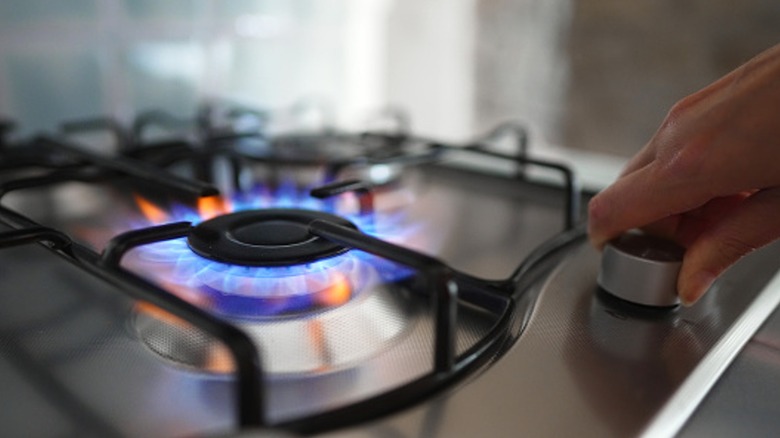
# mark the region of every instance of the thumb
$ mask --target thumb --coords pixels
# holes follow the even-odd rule
[[[742,257],[753,250],[780,238],[780,188],[773,188],[759,191],[744,200],[742,204],[701,234],[687,249],[678,280],[678,294],[684,305],[692,305],[706,292],[718,276]]]

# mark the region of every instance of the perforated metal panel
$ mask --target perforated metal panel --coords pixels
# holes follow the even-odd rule
[[[646,432],[663,436],[675,433],[751,334],[780,299],[780,287],[763,289],[776,270],[780,252],[778,243],[750,255],[729,271],[695,307],[664,311],[628,305],[600,291],[595,282],[600,256],[584,242],[558,266],[548,265],[554,271],[538,279],[524,294],[537,297],[530,321],[512,349],[493,366],[466,386],[421,406],[376,423],[372,427],[349,433],[339,432],[339,436],[384,436],[389,429],[398,436],[431,436],[633,436]]]

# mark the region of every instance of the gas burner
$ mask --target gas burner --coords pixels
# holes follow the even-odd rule
[[[196,207],[174,204],[167,212],[139,196],[135,199],[142,215],[128,224],[134,231],[178,221],[197,224],[177,238],[145,245],[132,255],[125,265],[164,285],[178,295],[227,317],[250,320],[307,315],[318,310],[335,308],[348,302],[380,283],[392,282],[411,276],[411,269],[358,250],[353,250],[310,233],[308,229],[311,222],[320,220],[356,230],[371,236],[403,242],[430,242],[432,233],[419,237],[423,227],[410,225],[405,214],[384,197],[382,208],[366,210],[359,208],[360,199],[349,193],[323,200],[310,195],[313,189],[290,182],[273,188],[258,184],[252,189],[224,198],[201,198]]]
[[[312,234],[308,231],[308,224],[318,219],[357,229],[353,223],[335,215],[319,211],[298,209],[264,209],[244,211],[219,216],[201,223],[194,228],[188,239],[188,245],[197,254],[214,261],[246,266],[284,266],[302,264],[335,256],[346,252],[347,248]]]

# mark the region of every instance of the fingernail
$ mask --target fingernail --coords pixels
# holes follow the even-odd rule
[[[599,194],[590,200],[588,207],[588,216],[587,229],[588,235],[591,245],[600,250],[602,250],[604,246],[609,239],[608,235],[604,233],[605,226],[609,221],[610,210]]]
[[[590,245],[600,251],[603,249],[604,243],[601,239],[596,238],[595,236],[589,235],[588,238]]]
[[[706,271],[702,271],[697,273],[687,280],[686,284],[684,284],[680,291],[680,299],[683,306],[689,307],[696,303],[714,283],[716,276]]]

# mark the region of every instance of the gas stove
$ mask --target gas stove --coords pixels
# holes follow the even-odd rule
[[[523,125],[508,123],[466,144],[452,144],[411,134],[402,117],[391,128],[352,134],[329,129],[274,132],[270,113],[235,107],[210,107],[189,121],[156,111],[140,114],[130,126],[103,118],[64,124],[62,132],[3,143],[0,165],[0,233],[2,285],[0,336],[4,415],[0,427],[9,435],[160,436],[253,434],[407,436],[514,436],[522,429],[533,435],[629,435],[677,432],[736,354],[780,301],[780,286],[773,276],[780,247],[775,244],[750,256],[725,275],[698,306],[655,309],[616,300],[596,286],[599,255],[586,244],[580,212],[581,194],[574,173],[562,164],[533,157]]]

